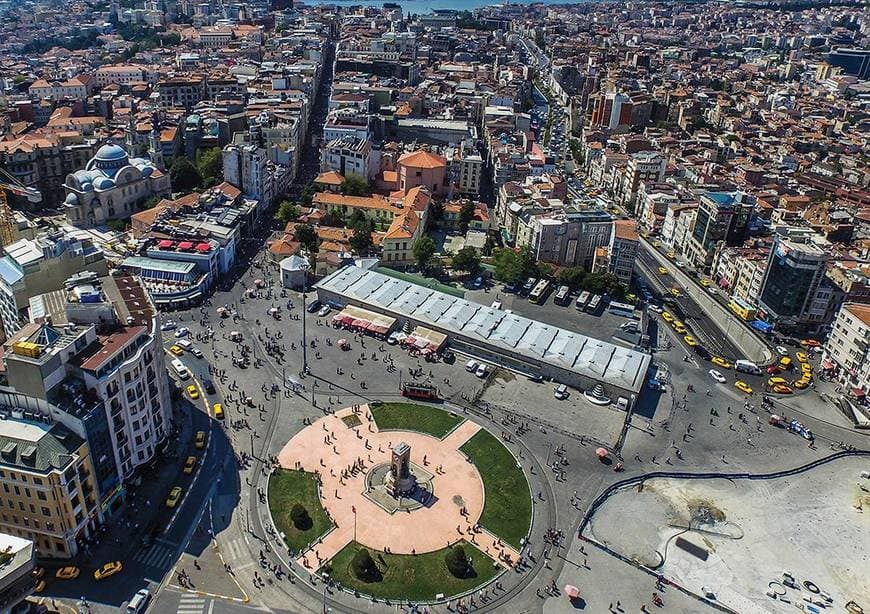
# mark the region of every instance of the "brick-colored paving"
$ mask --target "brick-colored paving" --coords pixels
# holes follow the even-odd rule
[[[486,532],[471,533],[470,529],[480,518],[484,501],[483,484],[476,469],[458,449],[479,430],[480,426],[470,421],[463,422],[443,440],[415,432],[379,432],[364,404],[357,413],[362,425],[350,429],[341,418],[355,412],[348,408],[322,418],[293,437],[279,453],[279,464],[285,468],[319,472],[322,480],[321,501],[337,527],[310,550],[299,557],[298,562],[310,571],[314,571],[354,539],[372,549],[400,554],[424,553],[441,549],[461,539],[468,539],[495,558],[505,554],[515,561],[519,554],[508,546],[502,546]],[[426,469],[434,474],[433,483],[436,501],[429,506],[412,511],[389,513],[364,496],[366,471],[370,466],[389,462],[391,446],[403,441],[411,445],[411,462],[424,467],[424,457]],[[357,459],[361,459],[367,469],[345,479],[340,478],[342,471],[351,467]],[[356,528],[352,510],[356,508]],[[464,504],[466,515],[460,513]]]

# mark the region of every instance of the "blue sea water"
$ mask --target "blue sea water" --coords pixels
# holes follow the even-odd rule
[[[391,1],[401,7],[404,14],[424,14],[436,9],[470,10],[484,6],[499,4],[499,2],[492,0],[301,0],[305,5],[334,4],[341,6],[352,6],[357,5],[381,7],[385,1]],[[585,0],[533,0],[524,0],[519,2],[510,2],[514,4],[527,4],[536,3],[548,5],[553,4],[573,4],[582,2]]]

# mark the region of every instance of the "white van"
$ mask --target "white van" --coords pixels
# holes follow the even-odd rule
[[[477,361],[472,359],[467,362],[465,367],[466,371],[473,373],[477,370],[478,366],[478,362]]]
[[[567,399],[569,395],[567,385],[563,384],[560,384],[554,388],[554,398],[561,400]]]
[[[180,339],[175,342],[175,345],[182,347],[185,351],[189,351],[193,348],[193,344],[190,340],[185,338],[186,339]]]
[[[127,614],[138,614],[145,611],[151,596],[149,590],[145,588],[138,590],[137,592],[130,601],[126,609]]]
[[[762,373],[761,369],[753,362],[746,360],[736,360],[734,363],[734,367],[736,371],[741,372],[757,375]]]
[[[190,372],[180,360],[176,358],[171,361],[171,365],[173,369],[181,380],[187,380],[190,376]]]

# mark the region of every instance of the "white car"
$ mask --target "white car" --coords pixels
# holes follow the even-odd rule
[[[713,295],[716,295],[718,292],[716,288],[711,286],[712,287],[708,287],[708,292]]]
[[[776,349],[775,347],[776,352],[782,356],[788,356],[789,354],[789,350],[783,346],[776,346]]]
[[[387,343],[390,345],[396,345],[398,342],[398,336],[396,332],[394,332],[389,335],[387,339]]]
[[[174,335],[177,338],[182,338],[188,335],[190,331],[187,327],[182,327],[177,330]]]
[[[324,305],[316,314],[320,317],[324,317],[330,313],[332,308],[328,305]]]
[[[487,365],[483,364],[480,364],[477,368],[475,372],[476,376],[482,379],[486,377],[488,370]]]
[[[711,377],[718,383],[725,383],[726,379],[719,371],[711,368],[708,372]]]
[[[167,331],[175,329],[177,326],[176,322],[172,320],[168,320],[161,325],[161,331]]]
[[[662,313],[663,311],[662,307],[652,304],[648,305],[647,309],[656,313]]]

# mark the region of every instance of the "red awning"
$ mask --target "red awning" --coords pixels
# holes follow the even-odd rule
[[[866,394],[862,389],[858,388],[852,388],[852,396],[859,398],[866,396]]]
[[[196,251],[201,252],[208,252],[210,249],[210,245],[207,243],[200,243],[196,245]]]
[[[836,367],[835,366],[831,361],[826,359],[822,363],[822,368],[826,370],[832,369]]]
[[[174,244],[174,242],[170,240],[161,240],[158,244],[158,248],[165,249],[172,248]]]
[[[193,243],[184,241],[186,242],[180,242],[178,245],[178,249],[184,250],[188,250],[193,248]]]

